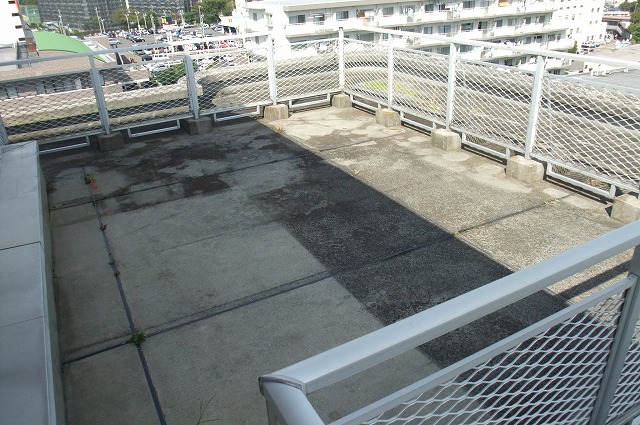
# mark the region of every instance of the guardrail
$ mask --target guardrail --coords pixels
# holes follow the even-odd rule
[[[505,307],[631,248],[635,248],[627,276],[603,290],[546,318],[471,356],[432,374],[396,392],[330,423],[334,425],[361,424],[453,424],[472,423],[495,424],[530,423],[623,424],[640,414],[640,291],[638,284],[640,269],[640,222],[635,222],[547,260],[313,357],[260,378],[260,388],[266,400],[270,425],[318,425],[326,423],[308,400],[308,395],[335,384]]]
[[[0,143],[38,139],[43,152],[88,145],[89,136],[123,130],[134,136],[178,127],[180,119],[210,115],[215,121],[260,114],[263,106],[287,101],[290,107],[323,103],[328,104],[332,93],[346,92],[358,106],[375,109],[385,106],[399,112],[404,122],[429,130],[442,126],[462,134],[464,145],[504,158],[517,153],[545,163],[548,175],[612,199],[618,190],[639,193],[640,180],[640,90],[606,84],[609,80],[589,81],[548,73],[576,60],[588,60],[594,69],[640,70],[640,64],[533,49],[526,47],[371,28],[364,30],[380,40],[377,44],[344,37],[341,29],[336,37],[291,44],[253,43],[265,33],[200,39],[140,48],[183,50],[155,60],[120,65],[97,63],[90,53],[7,62],[0,65],[20,65],[25,73],[12,80],[0,73],[0,88],[4,88],[8,98],[0,101]],[[65,72],[41,71],[28,75],[41,64],[74,61],[74,70]],[[529,58],[517,68],[487,62],[505,60],[517,61]],[[107,51],[112,54],[128,52],[130,47]],[[209,48],[189,51],[194,44]],[[78,145],[66,141],[80,139],[86,140]],[[423,50],[404,47],[422,45]]]

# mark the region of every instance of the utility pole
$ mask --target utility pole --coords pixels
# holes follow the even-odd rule
[[[135,11],[134,12],[136,16],[137,28],[138,31],[140,31],[139,16],[139,12],[137,10]]]
[[[148,28],[147,23],[147,15],[146,11],[143,15],[144,24],[144,28],[146,29]]]
[[[127,22],[128,32],[131,32],[129,17],[129,13],[125,13],[125,17]]]
[[[201,7],[202,6],[198,5],[199,11],[200,25],[202,37],[203,39],[204,37],[203,18],[204,17],[201,11]]]
[[[101,23],[102,21],[99,14],[97,6],[95,8],[96,15],[98,20],[99,30],[100,32],[104,34],[105,31],[104,30],[103,26],[101,26]]]
[[[156,18],[154,12],[154,7],[155,6],[151,5],[151,12],[152,28],[155,36],[156,32],[157,34],[156,29]]]
[[[59,19],[60,31],[62,34],[66,35],[66,33],[63,22],[62,17],[60,10],[59,8],[58,11],[58,15]]]

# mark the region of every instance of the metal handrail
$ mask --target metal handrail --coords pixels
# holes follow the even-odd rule
[[[260,378],[260,382],[280,382],[298,388],[306,394],[319,390],[365,370],[480,318],[501,308],[509,305],[548,286],[633,247],[640,245],[640,220],[606,234],[565,252],[424,311],[339,346]],[[630,272],[636,275],[640,274],[636,261]]]

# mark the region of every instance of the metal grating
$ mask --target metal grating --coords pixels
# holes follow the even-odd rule
[[[182,56],[177,56],[170,58],[146,62],[144,66],[136,64],[129,64],[101,69],[100,73],[104,81],[104,94],[110,125],[116,128],[122,128],[141,125],[147,122],[169,120],[179,116],[184,116],[190,113],[185,64]]]
[[[84,134],[91,132],[99,132],[101,126],[89,69],[90,65],[86,58],[82,58],[74,63],[78,70],[59,74],[47,72],[39,74],[38,69],[52,70],[56,68],[56,61],[50,61],[38,68],[34,66],[33,71],[27,67],[21,79],[1,81],[3,99],[0,100],[0,111],[7,136],[7,142],[12,143],[29,140],[44,140]]]
[[[460,374],[455,378],[366,422],[367,425],[382,424],[509,424],[516,423],[539,424],[587,424],[589,419],[600,384],[624,299],[622,295],[618,294],[562,322],[479,365]]]
[[[502,146],[523,149],[526,136],[533,84],[533,76],[528,72],[510,68],[481,64],[469,61],[461,60],[456,63],[456,81],[453,119],[451,124],[452,128],[470,133]]]
[[[543,84],[543,90],[536,142],[533,147],[532,155],[547,159],[557,164],[564,165],[600,176],[603,180],[631,189],[636,189],[640,183],[640,164],[636,161],[640,154],[640,95],[636,93],[624,93],[614,89],[594,86],[578,82],[574,80],[569,81],[547,76]]]
[[[359,41],[345,40],[344,49],[345,89],[348,93],[368,99],[387,104],[388,90],[388,48],[384,46],[372,43]]]
[[[636,326],[629,351],[626,357],[624,364],[609,414],[607,423],[613,423],[616,419],[625,414],[629,410],[630,406],[637,408],[640,406],[640,321]]]
[[[276,83],[278,100],[286,100],[340,91],[338,68],[338,51],[336,39],[328,39],[321,42],[314,41],[301,43],[294,43],[286,46],[282,45],[275,45],[275,51]]]
[[[202,90],[198,97],[198,102],[201,113],[241,109],[251,106],[269,104],[270,100],[267,53],[267,48],[255,48],[253,49],[222,49],[218,52],[207,55],[201,60],[195,74],[196,83]]]
[[[398,107],[429,119],[442,122],[446,119],[448,64],[448,58],[444,56],[402,49],[394,49],[394,90],[393,107]]]

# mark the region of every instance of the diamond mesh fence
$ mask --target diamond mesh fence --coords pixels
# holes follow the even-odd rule
[[[345,40],[344,46],[345,90],[351,94],[382,103],[387,103],[388,91],[388,48],[374,43],[351,40]]]
[[[531,96],[533,85],[533,77],[529,72],[460,60],[456,64],[456,81],[453,118],[451,128],[482,138],[499,145],[517,150],[523,150],[527,132],[528,117],[531,104]]]
[[[617,294],[527,340],[479,365],[462,372],[456,377],[366,422],[367,425],[380,424],[511,424],[516,423],[539,424],[584,424],[588,423],[600,384],[613,339],[624,298],[622,294]]]
[[[321,42],[314,42],[294,43],[286,46],[280,45],[275,45],[275,59],[277,96],[278,100],[286,100],[340,91],[337,39],[328,39]]]
[[[629,406],[640,407],[640,321],[636,326],[631,345],[626,357],[624,365],[611,407],[607,423],[611,423],[627,412]]]
[[[184,58],[183,54],[147,62],[142,65],[135,63],[109,67],[100,70],[104,85],[103,89],[110,123],[114,129],[131,127],[148,122],[171,119],[190,115],[189,98]]]
[[[555,164],[566,165],[578,170],[583,170],[604,180],[632,190],[637,190],[640,180],[640,165],[637,160],[640,155],[640,92],[627,92],[546,76],[543,85],[540,114],[538,123],[536,140],[532,150],[532,155],[549,161]]]
[[[15,74],[15,79],[6,78],[0,82],[0,112],[7,134],[8,142],[17,142],[29,140],[40,140],[70,137],[77,135],[100,132],[101,126],[89,69],[89,60],[85,57],[66,62],[65,69],[73,68],[77,70],[61,73],[55,73],[58,61],[38,62],[29,67],[6,72],[5,77]]]
[[[447,92],[448,68],[448,58],[445,56],[403,49],[394,49],[394,88],[393,107],[412,113],[430,120],[444,123],[446,118]]]
[[[202,90],[198,97],[200,112],[226,111],[251,106],[270,104],[267,52],[267,48],[245,48],[243,49],[221,49],[216,52],[208,54],[201,58],[195,74],[196,83]]]

